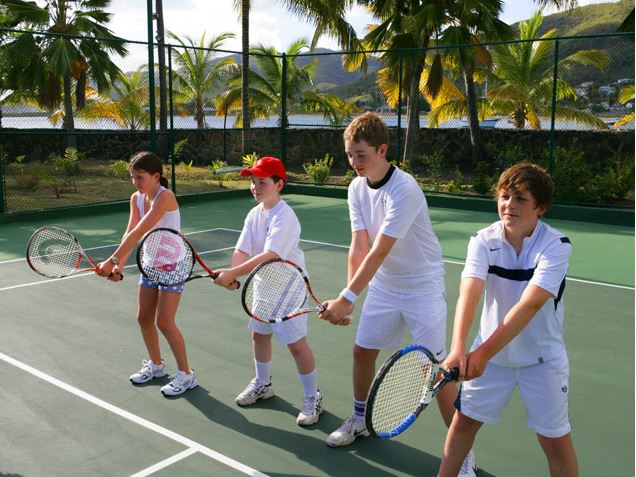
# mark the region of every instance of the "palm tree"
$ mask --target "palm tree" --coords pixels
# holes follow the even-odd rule
[[[205,108],[211,104],[214,87],[218,85],[221,79],[231,71],[230,66],[235,63],[232,58],[226,58],[216,61],[215,57],[217,53],[213,50],[221,48],[226,40],[234,37],[233,33],[222,33],[206,41],[204,32],[197,45],[191,37],[185,37],[185,41],[171,31],[167,34],[183,48],[172,48],[172,55],[176,65],[175,71],[173,72],[176,89],[174,96],[177,103],[192,105],[192,113],[199,129],[206,127],[205,120]]]
[[[404,143],[403,161],[410,162],[416,134],[419,129],[419,105],[420,87],[428,48],[433,37],[449,19],[447,3],[433,0],[417,0],[410,2],[398,0],[359,0],[381,23],[370,27],[362,42],[367,50],[385,50],[380,55],[380,60],[383,64],[387,73],[395,84],[399,84],[399,79],[401,75],[406,102],[407,126]],[[443,73],[440,53],[436,52],[430,70],[423,88],[434,97],[442,86]],[[347,66],[351,69],[361,66],[366,55],[361,53],[346,57]]]
[[[442,53],[458,63],[463,75],[465,91],[465,98],[471,142],[473,164],[477,164],[481,159],[483,146],[480,133],[475,86],[475,71],[479,64],[486,68],[490,67],[492,60],[486,47],[482,46],[479,42],[503,40],[512,38],[513,32],[509,25],[498,19],[502,9],[503,4],[501,0],[484,0],[474,1],[461,0],[451,3],[449,9],[451,24],[444,31],[440,39],[440,45],[475,45],[471,47],[450,48],[442,50]]]
[[[129,74],[121,73],[119,78],[113,85],[114,98],[101,96],[89,101],[86,106],[81,112],[82,117],[89,119],[94,118],[109,118],[114,120],[121,126],[134,131],[148,128],[150,121],[150,115],[147,108],[149,101],[149,90],[146,75],[147,67],[144,66]]]
[[[286,61],[285,98],[288,110],[301,109],[308,111],[324,111],[326,117],[335,121],[339,120],[339,115],[346,115],[346,109],[354,110],[350,105],[338,105],[332,96],[312,90],[317,61],[313,60],[301,67],[297,62],[300,54],[309,47],[307,40],[299,39],[288,48],[284,59],[274,48],[260,44],[250,50],[257,67],[249,71],[249,78],[250,118],[264,118],[275,115],[279,115],[279,125],[288,126],[287,114],[281,115],[283,83],[283,61]],[[241,73],[236,66],[235,71],[227,83],[229,89],[219,97],[216,103],[217,115],[222,116],[228,111],[236,111],[236,126],[242,126]]]
[[[543,21],[540,10],[529,20],[519,24],[519,38],[522,42],[493,46],[492,53],[494,66],[489,84],[491,85],[488,95],[491,112],[511,115],[516,128],[523,129],[527,123],[534,129],[540,129],[540,115],[550,115],[554,66],[554,42],[549,39],[555,36],[557,30],[553,29],[538,37],[538,33]],[[580,50],[558,61],[557,70],[561,74],[576,65],[592,66],[603,70],[609,63],[609,56],[606,51],[594,50]],[[554,105],[557,117],[587,124],[603,129],[607,127],[604,122],[593,115],[566,105]],[[572,86],[559,77],[556,84],[556,96],[559,101],[575,100],[577,96]]]
[[[110,5],[110,0],[60,0],[47,2],[45,8],[39,8],[32,2],[21,0],[3,0],[7,9],[19,22],[19,27],[32,27],[50,34],[42,36],[29,31],[17,35],[15,39],[6,45],[7,54],[15,59],[10,79],[34,95],[41,107],[53,110],[63,103],[64,115],[63,127],[70,133],[69,144],[75,143],[72,96],[72,88],[74,83],[77,109],[84,107],[89,78],[100,92],[109,89],[113,81],[119,77],[120,69],[109,59],[112,52],[124,57],[128,53],[121,38],[117,38],[106,26],[112,15],[105,10]]]

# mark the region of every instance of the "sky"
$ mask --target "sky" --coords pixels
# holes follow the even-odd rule
[[[182,37],[188,35],[197,41],[205,31],[207,38],[225,32],[235,33],[236,38],[225,43],[225,47],[229,50],[240,51],[240,21],[231,0],[163,0],[165,31],[171,31]],[[250,44],[262,43],[267,46],[273,46],[279,51],[284,51],[294,41],[302,37],[310,40],[313,33],[312,25],[301,21],[287,12],[280,2],[272,0],[251,0],[250,25]],[[147,41],[147,4],[145,0],[112,0],[108,10],[114,15],[109,27],[118,35],[129,40]],[[537,8],[536,2],[529,0],[504,0],[504,8],[501,18],[508,23],[512,23],[529,18]],[[357,7],[349,13],[348,20],[356,29],[358,36],[363,36],[372,17],[361,7]],[[324,37],[317,46],[338,50],[338,46],[334,38]],[[618,0],[579,0],[579,5],[614,2]]]

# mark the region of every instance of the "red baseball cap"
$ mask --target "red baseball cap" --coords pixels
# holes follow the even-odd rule
[[[260,177],[266,177],[275,176],[279,177],[286,182],[286,172],[283,163],[278,158],[272,157],[262,157],[256,161],[256,162],[252,167],[241,170],[239,175],[244,176],[256,175]]]

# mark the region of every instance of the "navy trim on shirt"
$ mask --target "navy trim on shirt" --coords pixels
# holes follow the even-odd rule
[[[488,271],[489,274],[494,274],[502,278],[511,280],[516,281],[529,281],[533,276],[536,267],[529,269],[508,269],[494,265],[490,265]]]

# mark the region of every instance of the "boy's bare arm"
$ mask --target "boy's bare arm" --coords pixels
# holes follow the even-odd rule
[[[466,340],[474,319],[479,300],[484,288],[484,281],[478,278],[469,277],[461,279],[459,297],[456,305],[452,337],[451,341],[450,352],[445,362],[446,368],[458,367],[460,370],[460,378],[464,377],[466,369]]]
[[[510,309],[503,321],[490,337],[485,341],[476,349],[468,355],[467,374],[466,379],[471,379],[480,376],[483,372],[488,361],[522,331],[522,330],[552,296],[549,292],[535,285],[529,285],[525,290],[519,302]]]

